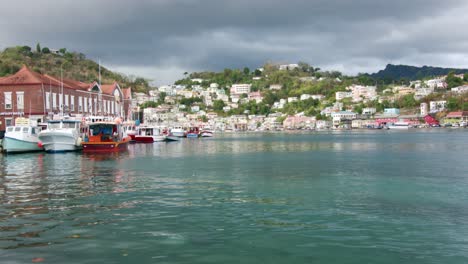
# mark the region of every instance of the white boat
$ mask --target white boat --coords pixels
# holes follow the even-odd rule
[[[201,137],[213,137],[213,131],[211,130],[205,129],[201,131],[200,134]]]
[[[170,130],[171,135],[175,137],[185,137],[186,131],[181,127],[175,127]]]
[[[77,120],[72,120],[63,119],[59,120],[52,120],[48,121],[48,126],[46,130],[42,130],[39,134],[39,139],[40,143],[43,147],[46,152],[57,152],[76,151],[82,149],[81,142],[82,144],[82,139],[80,131],[81,125],[81,121]]]
[[[30,123],[27,119],[23,118],[25,121],[22,122],[19,117],[15,121],[16,126],[7,127],[4,138],[2,142],[2,147],[4,152],[9,153],[21,153],[28,152],[41,151],[44,149],[38,145],[39,140],[38,137],[39,132],[42,130],[42,127]]]
[[[389,129],[397,129],[402,130],[409,129],[409,123],[405,122],[403,122],[399,121],[389,125],[388,126]]]
[[[140,126],[137,128],[137,132],[134,138],[135,142],[140,143],[146,143],[161,142],[166,141],[166,135],[162,134],[161,135],[160,129],[156,127]]]

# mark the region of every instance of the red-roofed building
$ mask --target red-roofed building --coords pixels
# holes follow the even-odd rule
[[[100,86],[97,82],[89,83],[84,83],[79,81],[67,79],[63,79],[35,72],[24,65],[18,72],[10,76],[0,78],[0,131],[4,131],[6,126],[13,125],[16,118],[21,116],[42,122],[52,118],[57,114],[68,114],[72,116],[104,115],[113,116],[123,116],[125,112],[122,101],[123,95],[117,83],[110,85],[104,85]]]

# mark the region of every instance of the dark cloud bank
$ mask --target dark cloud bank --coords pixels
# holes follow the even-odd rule
[[[181,76],[184,71],[217,70],[247,66],[252,68],[262,65],[265,61],[286,62],[305,61],[325,69],[336,69],[349,74],[378,71],[388,63],[398,63],[455,67],[468,67],[468,34],[463,34],[468,22],[465,14],[468,10],[467,1],[401,0],[386,1],[374,0],[346,0],[274,1],[159,0],[125,1],[121,0],[43,1],[28,0],[6,3],[0,11],[0,47],[23,44],[34,45],[38,42],[53,48],[65,47],[82,52],[93,58],[100,58],[106,66],[123,72],[138,74],[154,79],[157,83],[170,82]]]

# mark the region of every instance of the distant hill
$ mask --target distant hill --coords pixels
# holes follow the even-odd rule
[[[468,69],[463,69],[447,68],[426,66],[420,67],[404,65],[396,65],[388,64],[384,70],[380,70],[379,72],[371,74],[369,76],[376,79],[397,80],[403,79],[414,80],[443,75],[447,75],[448,73],[452,71],[456,74],[468,73]]]
[[[72,79],[84,82],[89,82],[98,81],[99,77],[99,64],[87,58],[84,54],[75,52],[70,52],[63,48],[58,51],[52,51],[45,47],[41,49],[40,48],[32,49],[28,46],[17,46],[7,48],[0,52],[0,77],[10,75],[15,73],[24,65],[37,72],[44,74],[48,74],[53,76],[60,77],[62,68],[64,78]],[[121,88],[132,87],[133,92],[138,91],[146,92],[149,88],[148,80],[137,77],[130,77],[120,73],[113,72],[101,66],[101,83],[109,83],[118,82]]]

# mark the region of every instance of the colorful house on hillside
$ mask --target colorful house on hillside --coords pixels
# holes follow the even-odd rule
[[[116,117],[120,116],[124,113],[122,105],[122,92],[117,83],[110,85],[100,85],[96,82],[90,83],[86,83],[74,80],[57,78],[46,74],[41,74],[33,71],[24,65],[18,72],[10,76],[0,78],[0,131],[5,131],[6,126],[14,125],[14,119],[21,116],[41,122],[51,119],[60,114],[75,116],[99,115]]]
[[[464,123],[468,122],[468,111],[459,111],[455,112],[452,112],[448,113],[446,117],[444,119],[444,123],[455,124],[455,123],[466,122]]]
[[[430,126],[438,126],[440,125],[438,120],[434,118],[434,117],[430,115],[425,115],[427,116],[424,116],[425,123]]]

